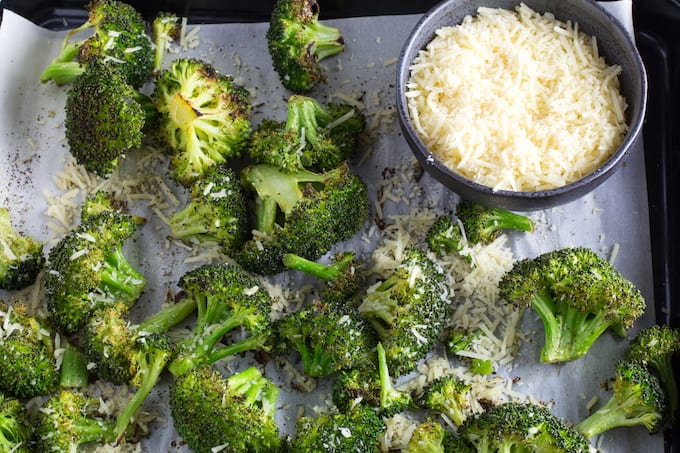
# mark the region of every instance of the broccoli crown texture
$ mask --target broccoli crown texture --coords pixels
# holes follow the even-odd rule
[[[364,365],[372,359],[371,349],[376,345],[376,337],[370,325],[352,308],[340,303],[315,301],[309,306],[283,317],[276,325],[277,334],[281,344],[287,348],[292,347],[299,352],[305,374],[314,377],[326,377],[340,370]]]
[[[195,181],[191,188],[191,200],[188,205],[173,215],[170,219],[170,228],[173,235],[184,240],[195,239],[202,241],[218,241],[226,252],[230,252],[240,247],[246,239],[249,222],[245,198],[239,179],[231,168],[221,165],[217,165],[206,172],[203,178]]]
[[[642,362],[631,360],[624,360],[617,363],[615,376],[612,386],[612,396],[606,403],[584,420],[575,426],[585,437],[590,438],[608,430],[618,427],[624,427],[642,425],[651,433],[655,433],[664,427],[666,408],[665,394],[657,377],[648,370]]]
[[[12,226],[10,214],[6,208],[0,207],[0,289],[11,290],[16,290],[24,288],[32,284],[43,267],[45,260],[43,254],[43,244],[31,237],[19,234]]]
[[[436,379],[425,388],[422,394],[417,397],[416,404],[421,407],[446,415],[451,421],[457,425],[461,425],[464,421],[466,417],[465,410],[468,406],[467,396],[471,386],[463,382],[452,376],[447,376]]]
[[[20,304],[8,305],[0,301],[0,391],[15,397],[26,398],[48,394],[57,388],[59,381],[59,374],[54,354],[55,349],[51,332],[47,325],[40,320],[27,314],[25,306]]]
[[[16,453],[27,453],[31,451],[28,444],[32,435],[32,429],[26,411],[25,406],[17,399],[6,396],[0,393],[0,451]]]
[[[96,61],[104,63],[119,73],[132,87],[139,88],[149,79],[153,68],[154,56],[151,41],[145,32],[146,25],[141,15],[131,6],[122,2],[111,0],[94,0],[87,4],[88,20],[76,28],[69,31],[64,39],[61,52],[48,66],[41,75],[41,82],[53,80],[58,84],[70,83],[91,64]],[[89,37],[80,41],[70,42],[73,36],[86,30],[93,31]]]
[[[489,244],[499,236],[502,230],[507,229],[511,229],[528,232],[532,232],[534,228],[533,221],[528,217],[497,208],[493,208],[478,204],[462,198],[456,207],[456,215],[463,225],[466,237],[469,243],[474,244],[480,243],[485,244]]]
[[[579,433],[553,414],[546,408],[530,403],[520,403],[510,402],[495,406],[481,413],[475,414],[467,419],[459,429],[458,434],[473,446],[481,453],[502,452],[544,452],[585,453],[589,452],[589,445],[586,439]]]
[[[332,393],[332,401],[340,412],[347,412],[358,405],[363,405],[378,409],[380,408],[380,403],[381,387],[380,378],[375,364],[340,371],[333,382]]]
[[[451,432],[446,430],[441,424],[433,420],[428,420],[416,426],[413,432],[406,449],[407,453],[472,453],[476,451],[462,439]]]
[[[399,376],[414,370],[417,361],[423,358],[434,346],[439,339],[449,319],[451,304],[449,292],[444,273],[440,267],[427,257],[426,252],[413,248],[407,250],[401,263],[388,278],[371,288],[359,307],[360,313],[368,319],[376,330],[385,350],[390,369]]]
[[[444,256],[453,252],[460,252],[464,247],[464,243],[458,223],[448,214],[442,214],[436,218],[427,233],[426,237],[430,250],[440,256]]]
[[[154,18],[152,22],[152,37],[155,45],[153,71],[157,73],[162,69],[163,61],[169,44],[174,41],[179,41],[181,32],[181,22],[179,16],[169,12],[159,12]]]
[[[173,375],[179,376],[194,368],[214,363],[224,358],[249,350],[268,348],[268,341],[272,333],[270,317],[272,299],[256,280],[238,265],[232,264],[220,264],[218,265],[204,265],[186,273],[180,280],[179,285],[184,292],[183,298],[195,301],[197,308],[197,319],[190,337],[180,342],[177,347],[176,354],[168,367]],[[249,334],[244,338],[232,341],[225,345],[220,344],[224,336],[242,327]]]
[[[247,90],[236,84],[231,76],[221,74],[208,63],[200,60],[182,58],[174,61],[169,69],[161,72],[157,80],[154,96],[156,107],[160,115],[160,131],[173,151],[171,161],[173,176],[180,183],[187,186],[205,174],[209,168],[230,158],[238,157],[248,141],[251,133],[251,115],[252,107]]]
[[[531,306],[543,320],[545,334],[545,340],[541,354],[541,362],[562,362],[574,360],[586,354],[590,347],[605,330],[611,329],[620,336],[624,336],[635,320],[645,311],[645,302],[639,290],[610,264],[590,249],[578,247],[556,250],[539,256],[518,261],[502,278],[499,284],[500,297],[519,307]]]
[[[207,367],[202,367],[188,372],[180,377],[172,384],[170,392],[170,406],[175,428],[195,453],[212,453],[218,446],[231,453],[277,451],[280,444],[277,427],[274,417],[279,389],[255,368],[249,368],[226,379],[218,372]]]
[[[299,417],[296,427],[296,437],[292,440],[289,450],[292,453],[341,453],[364,452],[368,453],[380,451],[378,447],[378,440],[384,429],[383,422],[372,408],[364,406],[359,406],[346,413],[321,413],[314,419],[307,416]]]
[[[325,72],[318,62],[328,57],[340,53],[344,50],[344,41],[339,29],[324,24],[319,21],[319,6],[316,0],[278,0],[275,5],[270,20],[270,25],[266,35],[268,49],[272,59],[273,66],[285,88],[297,93],[309,92],[315,85],[326,81]]]

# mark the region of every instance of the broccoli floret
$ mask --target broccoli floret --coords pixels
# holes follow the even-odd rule
[[[502,278],[499,284],[499,296],[517,307],[531,306],[539,315],[544,325],[545,339],[540,360],[545,363],[571,361],[583,356],[602,333],[610,328],[620,336],[625,336],[627,330],[644,311],[646,304],[638,289],[611,265],[590,249],[578,247],[553,251],[539,256],[518,261]]]
[[[366,453],[379,452],[378,441],[384,429],[384,424],[377,414],[370,408],[365,406],[359,406],[346,413],[321,413],[315,418],[304,416],[299,418],[296,425],[296,437],[292,441],[289,448],[289,453],[350,453],[359,452]]]
[[[381,343],[378,343],[377,348],[378,366],[378,370],[380,386],[380,411],[381,415],[388,417],[400,412],[407,410],[413,406],[413,401],[411,395],[407,392],[398,390],[393,386],[389,372],[386,353]]]
[[[238,178],[232,169],[223,165],[218,165],[208,170],[203,178],[194,182],[191,188],[191,200],[188,205],[173,215],[170,219],[170,228],[174,236],[184,240],[195,239],[199,241],[217,241],[228,254],[241,246],[246,238],[249,221],[244,193]]]
[[[349,239],[364,225],[368,212],[367,188],[361,179],[351,172],[347,164],[343,163],[335,169],[321,173],[304,170],[288,173],[275,166],[264,164],[250,166],[243,170],[242,177],[245,187],[256,192],[255,202],[257,209],[256,230],[260,233],[245,243],[242,251],[235,254],[236,261],[250,271],[260,274],[274,274],[285,270],[282,257],[286,253],[293,253],[310,260],[317,260],[337,243]]]
[[[463,250],[465,245],[461,232],[459,224],[448,214],[442,214],[437,217],[429,229],[426,237],[430,250],[441,257],[454,252],[459,252]]]
[[[117,211],[106,210],[96,215],[89,217],[83,223],[60,240],[50,251],[46,268],[45,293],[47,297],[47,306],[56,325],[68,334],[73,334],[82,330],[91,311],[96,308],[120,302],[129,307],[135,302],[144,289],[147,280],[126,259],[122,251],[122,246],[125,240],[133,235],[141,219]]]
[[[591,438],[603,432],[617,427],[644,426],[651,433],[657,432],[664,427],[666,410],[665,394],[657,377],[645,367],[644,363],[633,360],[625,360],[617,363],[615,376],[612,386],[612,397],[594,413],[576,425],[576,429],[586,437]]]
[[[477,452],[483,453],[516,451],[521,452],[547,452],[586,453],[590,451],[588,442],[579,433],[553,414],[546,408],[530,403],[509,402],[495,406],[481,413],[475,414],[467,419],[458,431],[460,436],[476,448]]]
[[[375,347],[377,340],[371,327],[355,310],[341,303],[333,302],[323,302],[316,300],[309,306],[283,317],[277,322],[276,327],[280,347],[284,349],[294,348],[300,354],[305,375],[316,377],[326,377],[341,370],[362,366],[372,360],[371,350]]]
[[[668,400],[670,419],[673,420],[678,406],[678,393],[677,384],[673,370],[672,357],[680,351],[680,329],[663,326],[655,325],[642,330],[632,339],[626,352],[626,358],[644,362],[648,367],[652,367],[658,374]]]
[[[231,76],[221,74],[207,62],[184,58],[173,61],[170,69],[162,71],[158,77],[154,95],[155,104],[160,116],[160,125],[161,133],[173,152],[171,159],[172,173],[176,181],[186,186],[204,175],[208,169],[231,158],[238,157],[248,141],[251,133],[251,115],[252,107],[247,90],[236,84]]]
[[[15,453],[29,453],[31,450],[28,444],[32,435],[32,428],[27,415],[25,407],[19,400],[8,397],[0,393],[0,451]]]
[[[204,265],[186,273],[180,280],[179,285],[184,292],[183,298],[195,301],[197,308],[197,319],[191,336],[177,344],[177,353],[167,368],[177,378],[192,369],[214,363],[225,358],[245,351],[268,348],[268,342],[272,334],[270,315],[273,300],[257,281],[239,266],[232,264],[220,264],[218,265]],[[249,335],[244,338],[232,341],[227,346],[219,343],[225,335],[242,327]]]
[[[155,46],[153,70],[157,74],[162,68],[163,60],[167,51],[169,44],[174,41],[179,41],[181,30],[180,18],[173,13],[165,12],[159,12],[152,22],[152,33]]]
[[[77,76],[67,96],[65,125],[66,137],[71,153],[80,165],[104,178],[110,175],[126,152],[141,145],[145,134],[145,127],[153,118],[156,113],[155,108],[150,98],[142,94],[129,85],[121,75],[108,65],[98,61],[92,61],[81,75]]]
[[[273,66],[285,88],[297,93],[308,92],[316,85],[326,81],[325,73],[319,62],[324,59],[342,52],[344,48],[344,42],[339,29],[319,22],[319,6],[316,0],[278,0],[273,9],[270,20],[270,25],[266,35],[268,49],[272,59]]]
[[[456,207],[456,217],[462,222],[466,237],[469,243],[475,244],[479,243],[484,244],[488,244],[494,241],[500,234],[503,229],[512,229],[527,232],[533,232],[534,227],[533,222],[530,218],[501,209],[488,207],[463,199],[462,198]]]
[[[183,374],[172,384],[170,392],[170,406],[175,428],[195,453],[212,453],[219,446],[232,453],[276,451],[280,444],[277,427],[274,418],[279,390],[274,384],[261,374],[259,370],[252,367],[233,375],[225,380],[220,373],[207,367],[202,367]]]
[[[445,376],[435,380],[426,386],[422,394],[417,397],[416,404],[421,407],[425,408],[444,415],[450,420],[457,425],[461,425],[464,421],[466,417],[465,410],[468,406],[467,396],[471,387],[463,382],[452,376]]]
[[[473,453],[476,451],[462,439],[446,429],[439,423],[431,419],[417,425],[405,450],[408,453]]]
[[[475,341],[485,335],[483,329],[478,329],[468,332],[456,329],[452,329],[447,336],[446,345],[448,351],[455,355],[462,351],[469,351]],[[493,373],[494,369],[494,365],[492,359],[472,358],[464,357],[469,364],[470,371],[478,374],[487,375]]]
[[[61,52],[42,73],[40,80],[44,83],[52,79],[58,84],[70,83],[94,61],[102,62],[119,72],[126,81],[135,88],[142,86],[148,79],[152,71],[154,54],[150,40],[145,31],[146,25],[141,15],[131,6],[115,0],[93,0],[85,6],[88,11],[88,20],[78,27],[69,31],[63,41]],[[92,30],[91,36],[81,41],[71,42],[71,37],[86,30]]]
[[[21,235],[13,229],[9,212],[6,208],[0,207],[0,289],[11,290],[16,290],[24,288],[32,284],[43,267],[45,260],[43,254],[43,244],[30,236]]]
[[[370,290],[359,307],[359,312],[371,322],[384,346],[390,367],[398,376],[409,372],[415,368],[417,361],[425,357],[438,341],[450,317],[452,308],[449,291],[444,273],[441,268],[428,258],[424,251],[413,248],[406,251],[402,262],[386,280],[379,282]]]
[[[286,171],[292,172],[302,169],[322,171],[333,169],[353,155],[356,145],[358,135],[365,129],[366,123],[364,115],[357,109],[352,106],[344,104],[333,104],[323,105],[313,98],[299,95],[289,97],[287,108],[287,118],[285,123],[266,120],[255,130],[247,152],[256,162],[278,166]]]

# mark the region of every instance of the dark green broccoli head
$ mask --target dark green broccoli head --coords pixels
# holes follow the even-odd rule
[[[26,307],[20,304],[8,305],[0,301],[0,391],[15,397],[30,398],[41,395],[46,395],[55,390],[59,382],[59,372],[55,357],[55,349],[51,331],[46,324],[37,318],[26,314]]]
[[[466,237],[470,244],[478,244],[476,243],[488,244],[494,241],[504,229],[511,229],[528,232],[533,232],[534,227],[533,222],[530,218],[501,209],[484,206],[465,199],[461,199],[456,208],[456,215],[463,225]]]
[[[398,376],[409,372],[415,368],[417,361],[423,358],[434,346],[439,339],[449,319],[451,311],[450,295],[445,276],[441,268],[428,258],[425,252],[417,249],[409,249],[405,254],[402,262],[389,278],[378,284],[367,294],[359,308],[360,313],[368,319],[376,330],[385,348],[387,359],[391,369]]]
[[[476,451],[462,439],[451,432],[446,430],[441,424],[433,420],[428,420],[418,425],[413,432],[406,449],[410,453],[473,453]]]
[[[319,65],[319,61],[344,51],[344,42],[339,29],[320,23],[318,19],[319,15],[319,6],[316,0],[279,0],[275,5],[270,20],[270,25],[266,35],[268,49],[272,59],[273,65],[284,87],[294,92],[300,93],[310,91],[315,85],[325,82],[326,78],[323,68]]]
[[[384,429],[383,423],[373,409],[360,405],[346,413],[321,413],[315,419],[305,416],[298,419],[296,426],[296,437],[292,441],[289,449],[290,453],[318,453],[327,452],[342,453],[361,452],[370,453],[379,451],[378,440]]]
[[[364,405],[379,409],[380,405],[380,394],[381,386],[377,368],[375,364],[370,364],[362,367],[356,367],[348,370],[344,370],[339,373],[333,383],[332,394],[332,401],[341,412],[348,412],[354,407],[360,405]]]
[[[184,58],[173,61],[170,69],[162,71],[157,80],[154,96],[156,107],[161,117],[161,131],[166,141],[173,150],[171,161],[173,176],[180,183],[187,186],[205,174],[209,168],[230,158],[238,157],[248,141],[251,133],[251,105],[248,92],[242,87],[237,85],[231,76],[221,74],[207,62]]]
[[[471,386],[452,376],[445,376],[435,380],[426,387],[421,395],[416,398],[416,404],[421,407],[446,415],[451,421],[457,425],[461,425],[464,421],[466,417],[465,411],[468,406],[468,394]]]
[[[31,450],[29,446],[29,442],[32,436],[32,427],[28,418],[25,407],[20,401],[14,398],[7,397],[0,393],[0,450],[5,452],[18,453],[29,453]]]
[[[165,12],[159,12],[152,21],[152,35],[155,46],[154,57],[154,72],[159,72],[162,68],[163,60],[169,44],[174,41],[179,41],[181,32],[181,22],[179,17],[173,13]]]
[[[553,414],[546,408],[530,403],[509,402],[495,406],[481,413],[475,414],[467,419],[459,429],[459,435],[479,451],[530,451],[576,453],[586,453],[590,451],[588,442],[577,432]]]
[[[355,310],[341,303],[314,301],[311,305],[288,315],[279,320],[276,326],[277,334],[282,347],[295,349],[300,354],[305,374],[314,377],[326,377],[340,370],[361,367],[373,359],[372,350],[377,342],[374,331],[359,315]]]
[[[11,290],[16,290],[24,288],[32,284],[44,266],[45,259],[43,255],[43,244],[29,236],[21,235],[13,228],[9,212],[6,208],[0,207],[0,289]]]
[[[453,220],[449,214],[444,214],[437,217],[435,221],[431,226],[427,233],[426,237],[430,250],[441,257],[453,252],[458,252],[462,250],[464,246],[460,228],[457,222]]]
[[[252,367],[225,380],[218,372],[207,367],[202,367],[191,371],[181,376],[172,384],[170,394],[170,407],[175,427],[189,447],[197,453],[212,453],[216,447],[223,447],[225,451],[234,452],[276,451],[280,444],[277,427],[274,416],[279,389],[256,369]]]
[[[170,219],[170,228],[174,236],[186,240],[195,239],[199,241],[217,241],[228,254],[241,246],[247,237],[249,221],[245,198],[239,179],[231,168],[222,165],[218,165],[208,170],[204,177],[194,182],[191,188],[191,200],[188,205],[173,215]]]

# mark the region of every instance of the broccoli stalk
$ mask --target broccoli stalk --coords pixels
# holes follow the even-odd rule
[[[152,23],[152,32],[155,45],[153,71],[157,74],[162,68],[162,64],[169,44],[173,41],[177,41],[180,37],[181,30],[179,17],[173,13],[165,12],[159,12],[154,19]]]
[[[66,344],[63,354],[62,362],[60,370],[60,380],[59,385],[63,388],[75,388],[84,387],[89,382],[89,373],[87,367],[88,364],[86,355],[70,344]]]
[[[0,451],[15,453],[29,453],[31,450],[28,445],[32,432],[31,426],[27,417],[26,410],[23,404],[17,399],[7,397],[0,393]]]
[[[380,411],[382,415],[388,417],[412,407],[413,403],[410,393],[397,390],[392,384],[391,378],[389,372],[385,350],[380,342],[377,346],[378,366],[380,386]]]
[[[43,244],[29,236],[23,236],[15,231],[12,226],[9,211],[5,208],[0,207],[0,289],[11,290],[16,290],[24,288],[32,284],[43,267],[45,260],[43,254]]]
[[[456,207],[456,215],[463,225],[466,237],[469,242],[474,244],[478,243],[489,244],[500,235],[501,231],[505,229],[510,229],[527,232],[532,232],[534,228],[533,222],[530,218],[501,209],[488,207],[472,202],[468,200],[462,199]]]
[[[283,263],[287,268],[297,270],[321,279],[324,283],[324,287],[322,293],[322,300],[332,302],[345,303],[358,293],[364,281],[364,277],[357,264],[354,253],[350,252],[340,252],[333,255],[331,264],[324,264],[307,259],[291,253],[283,254]]]
[[[458,426],[462,425],[466,417],[465,410],[468,406],[467,399],[467,395],[471,387],[459,380],[451,376],[446,376],[435,380],[426,387],[421,395],[417,397],[417,405],[445,415],[454,423]]]

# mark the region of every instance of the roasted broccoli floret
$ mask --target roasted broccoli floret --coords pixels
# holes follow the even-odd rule
[[[203,178],[194,182],[191,188],[191,200],[189,204],[173,215],[170,219],[170,228],[173,236],[186,240],[195,239],[199,241],[217,241],[228,254],[242,245],[246,238],[248,231],[249,220],[244,193],[238,178],[232,169],[223,165],[218,165],[208,170]]]
[[[118,211],[106,210],[88,218],[57,243],[50,251],[46,268],[45,293],[47,297],[47,306],[51,313],[53,322],[67,334],[73,334],[82,330],[91,311],[96,308],[121,302],[129,307],[135,302],[144,289],[147,280],[126,259],[122,251],[122,246],[125,240],[133,235],[141,219]]]
[[[520,260],[502,278],[499,284],[500,297],[518,307],[532,307],[539,315],[544,325],[545,339],[540,358],[541,362],[564,362],[574,360],[584,355],[601,334],[609,328],[622,337],[644,311],[646,304],[638,289],[609,263],[590,249],[578,247],[552,251],[537,257]]]
[[[465,245],[459,224],[448,214],[442,214],[437,217],[429,229],[426,237],[430,250],[441,257],[454,252],[459,252],[463,250]]]
[[[657,377],[641,362],[633,360],[624,360],[617,363],[615,376],[612,386],[612,397],[595,412],[576,425],[576,429],[586,437],[591,438],[603,432],[617,427],[644,426],[652,434],[663,428],[665,421],[666,407],[665,394]]]
[[[316,0],[278,0],[273,9],[270,20],[270,25],[266,35],[268,49],[272,59],[273,66],[285,88],[297,93],[308,92],[316,85],[326,81],[325,73],[319,62],[324,59],[342,52],[344,48],[344,41],[339,29],[319,22],[319,6]]]
[[[337,302],[324,302],[316,300],[306,307],[285,316],[276,323],[276,331],[280,349],[295,349],[300,354],[305,375],[316,377],[326,377],[341,370],[364,366],[373,359],[372,351],[377,341],[374,332],[368,323],[351,307]]]
[[[386,353],[381,343],[378,343],[377,347],[378,365],[378,371],[380,386],[380,411],[381,415],[388,417],[400,412],[407,410],[413,406],[413,401],[410,393],[398,390],[393,386],[388,366]]]
[[[476,451],[462,439],[446,429],[439,423],[431,419],[417,425],[405,450],[408,453],[473,453]]]
[[[296,437],[292,440],[288,452],[293,453],[350,453],[357,452],[368,453],[379,452],[378,444],[379,438],[385,428],[383,422],[371,408],[364,406],[358,406],[346,413],[321,413],[315,419],[304,415],[298,419],[296,426]]]
[[[659,377],[668,400],[670,420],[674,419],[678,404],[678,393],[677,384],[673,370],[672,361],[673,356],[680,352],[680,329],[664,326],[655,325],[642,330],[632,339],[626,352],[626,358],[641,361],[655,370]]]
[[[0,451],[14,453],[28,453],[32,451],[29,446],[29,442],[32,436],[32,426],[27,416],[25,407],[19,400],[5,396],[0,392]]]
[[[332,169],[351,157],[355,150],[358,135],[365,129],[366,123],[363,114],[353,106],[342,104],[333,104],[323,105],[313,98],[299,95],[289,97],[287,108],[287,117],[284,123],[265,119],[253,134],[247,153],[258,163],[275,165],[286,171],[293,172],[303,169],[323,171]]]
[[[273,300],[257,281],[239,266],[232,264],[221,264],[217,265],[205,265],[188,272],[180,279],[179,284],[183,291],[183,298],[194,300],[197,306],[197,319],[190,337],[177,344],[177,353],[167,368],[175,377],[180,376],[192,369],[214,363],[225,358],[245,351],[268,348],[268,341],[272,334],[270,315]],[[220,342],[227,334],[242,328],[249,333],[245,338],[235,339],[224,346]]]
[[[170,407],[175,427],[191,449],[197,453],[211,453],[220,448],[233,453],[276,451],[280,444],[278,429],[274,418],[279,389],[257,369],[252,367],[224,379],[220,373],[207,367],[202,367],[185,373],[172,384],[170,392]]]
[[[379,282],[371,288],[359,307],[359,312],[371,322],[384,346],[390,368],[398,376],[413,371],[417,361],[425,357],[438,341],[450,317],[451,311],[451,297],[442,269],[426,256],[426,252],[413,248],[405,252],[403,261],[386,280]]]
[[[43,254],[43,244],[32,237],[20,234],[13,228],[9,212],[6,208],[0,207],[0,289],[11,290],[16,290],[24,288],[32,284],[43,267],[45,260]]]
[[[463,330],[455,329],[451,329],[446,338],[446,346],[449,352],[455,355],[462,351],[470,351],[474,342],[485,335],[483,329],[476,329],[468,332]],[[465,357],[465,361],[469,364],[470,371],[478,374],[487,375],[493,373],[494,369],[493,359],[471,358]]]
[[[167,12],[159,12],[152,22],[152,34],[155,46],[153,70],[156,74],[161,70],[164,58],[168,47],[171,42],[180,40],[181,27],[180,18],[173,13]]]
[[[251,134],[251,114],[252,108],[247,90],[236,84],[231,76],[221,74],[208,63],[200,60],[182,58],[174,61],[169,69],[161,72],[157,80],[154,96],[155,104],[160,116],[160,133],[172,150],[171,164],[173,177],[178,182],[186,186],[202,176],[213,166],[240,155]]]
[[[445,376],[435,380],[425,387],[424,392],[416,397],[416,404],[421,407],[425,408],[444,415],[450,420],[457,425],[461,425],[464,421],[466,417],[465,410],[468,407],[467,396],[471,386],[452,376]]]
[[[67,96],[66,105],[65,132],[70,151],[78,163],[100,176],[107,177],[118,165],[120,160],[128,150],[140,147],[145,134],[145,126],[156,114],[154,106],[150,98],[140,93],[125,81],[123,77],[107,64],[94,60],[81,75],[77,76]]]
[[[481,413],[475,414],[467,419],[458,431],[459,435],[473,446],[481,453],[504,452],[547,452],[586,453],[590,451],[588,442],[583,436],[545,408],[531,403],[522,403],[510,402],[495,406]]]
[[[135,88],[142,86],[148,79],[152,71],[154,54],[150,40],[145,31],[146,25],[141,15],[131,6],[115,0],[93,0],[85,6],[88,11],[88,20],[78,27],[69,31],[63,41],[61,52],[42,73],[40,81],[45,82],[53,80],[58,84],[70,83],[79,75],[83,73],[86,67],[94,61],[102,62],[119,72],[126,81]],[[91,36],[80,41],[71,42],[71,37],[86,30],[92,30]]]
[[[283,258],[284,253],[293,253],[310,260],[317,260],[337,243],[351,238],[364,224],[368,211],[367,188],[359,177],[353,174],[347,164],[343,163],[338,167],[322,174],[304,170],[288,173],[275,166],[263,164],[250,166],[243,170],[242,177],[245,187],[256,192],[255,203],[257,208],[256,233],[233,258],[249,271],[260,274],[272,274],[284,271]]]

